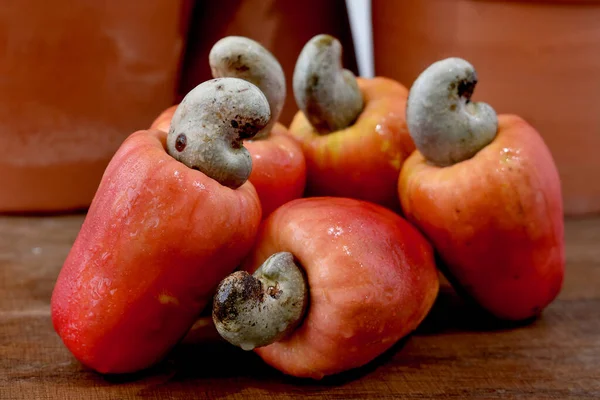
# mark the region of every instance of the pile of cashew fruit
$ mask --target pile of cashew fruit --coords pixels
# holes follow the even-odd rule
[[[498,115],[490,105],[470,101],[478,79],[473,65],[458,57],[437,61],[424,70],[409,89],[386,77],[358,78],[341,66],[341,44],[329,35],[318,35],[309,41],[299,55],[293,76],[293,91],[299,111],[288,128],[277,122],[286,96],[285,74],[276,58],[260,44],[245,37],[225,37],[215,44],[208,57],[214,79],[199,84],[177,105],[165,110],[148,130],[135,131],[122,144],[107,167],[84,222],[56,282],[50,305],[54,328],[73,355],[86,366],[103,374],[130,373],[148,368],[166,358],[201,317],[228,343],[254,352],[268,364],[288,375],[318,379],[365,365],[415,330],[430,312],[439,292],[439,272],[443,273],[460,294],[498,320],[520,321],[535,318],[554,300],[562,287],[565,260],[560,180],[551,155],[538,132],[517,115]]]

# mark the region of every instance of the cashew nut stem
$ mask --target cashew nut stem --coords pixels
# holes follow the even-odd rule
[[[308,288],[303,271],[297,266],[291,253],[287,252],[280,252],[272,255],[251,275],[244,271],[236,271],[224,279],[219,285],[213,301],[213,320],[217,330],[222,337],[232,344],[246,350],[264,346],[280,340],[293,331],[299,324],[307,307],[308,297]]]
[[[492,107],[485,103],[476,103],[469,101],[477,83],[477,75],[473,66],[468,62],[459,58],[449,58],[433,63],[415,81],[410,90],[407,105],[407,123],[410,134],[417,148],[428,161],[440,166],[448,166],[469,159],[494,139],[497,132],[498,122],[496,113]]]
[[[213,77],[233,77],[243,79],[257,86],[265,95],[269,103],[271,112],[271,119],[268,125],[257,134],[254,139],[264,138],[269,134],[273,126],[278,120],[284,104],[286,95],[286,85],[284,72],[278,60],[265,48],[257,42],[246,37],[234,36],[229,36],[218,41],[211,50],[209,56],[209,61]]]
[[[244,80],[233,78],[221,78],[207,81],[197,86],[187,94],[175,111],[167,138],[167,149],[170,155],[189,167],[199,170],[223,185],[234,189],[242,185],[249,177],[252,167],[251,155],[243,146],[243,140],[251,138],[268,124],[270,117],[269,103],[263,93],[254,85]]]
[[[343,129],[353,124],[362,111],[364,106],[362,94],[358,86],[356,78],[352,72],[342,67],[342,47],[339,41],[331,36],[323,34],[314,37],[306,44],[300,54],[295,67],[293,78],[293,89],[297,105],[311,124],[319,133],[324,134]]]

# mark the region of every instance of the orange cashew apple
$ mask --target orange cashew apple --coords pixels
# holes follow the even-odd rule
[[[498,115],[488,104],[470,102],[478,78],[472,65],[460,58],[449,58],[433,64],[420,75],[410,90],[407,111],[408,126],[418,150],[404,164],[399,180],[398,190],[404,214],[430,239],[444,264],[444,271],[454,285],[488,311],[501,319],[522,320],[538,315],[559,293],[563,281],[565,260],[563,210],[559,177],[550,152],[536,130],[516,115]]]
[[[430,310],[438,293],[439,283],[431,246],[419,231],[397,214],[379,205],[354,199],[330,197],[311,197],[292,201],[275,210],[262,224],[254,249],[242,265],[242,270],[231,274],[220,283],[213,301],[213,318],[218,331],[229,342],[247,350],[252,349],[269,364],[287,374],[318,379],[366,364],[416,328]]]
[[[299,56],[294,73],[294,93],[299,109],[290,126],[289,133],[300,143],[306,159],[307,169],[307,183],[306,194],[310,196],[334,196],[355,198],[370,201],[399,211],[397,193],[397,182],[402,163],[416,149],[406,127],[405,111],[408,92],[406,88],[394,80],[381,77],[370,79],[357,78],[341,65],[341,45],[336,39],[328,35],[318,35],[308,42]]]

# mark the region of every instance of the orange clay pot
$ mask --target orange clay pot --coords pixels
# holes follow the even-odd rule
[[[561,179],[565,214],[572,215],[600,212],[600,184],[596,184],[600,169],[600,161],[596,149],[600,148],[600,114],[597,110],[600,103],[600,0],[477,1],[469,0],[405,0],[401,1],[373,0],[372,8],[375,62],[375,73],[396,79],[407,84],[413,82],[422,70],[434,61],[448,57],[462,57],[477,66],[480,82],[477,87],[477,97],[493,105],[498,113],[515,113],[522,116],[536,128],[553,154]]]
[[[537,132],[521,118],[511,115],[498,115],[499,125],[496,138],[472,158],[447,167],[437,167],[428,163],[418,150],[405,162],[399,181],[399,192],[403,210],[407,219],[415,224],[431,241],[445,264],[445,271],[451,281],[491,313],[503,319],[519,320],[538,315],[558,294],[563,281],[565,264],[563,214],[559,177],[550,152]]]
[[[142,7],[136,2],[111,3],[95,2],[25,0],[4,2],[0,8],[0,77],[0,91],[3,97],[0,103],[0,188],[0,212],[60,211],[88,207],[109,161],[122,142],[131,132],[145,126],[157,112],[173,102],[191,2],[183,0],[147,0]]]
[[[291,200],[302,197],[306,181],[306,168],[304,156],[299,146],[286,134],[287,130],[283,125],[276,123],[267,138],[254,140],[245,140],[244,145],[248,150],[252,158],[252,170],[249,180],[254,186],[258,194],[262,208],[263,218],[267,217],[275,209]],[[168,132],[173,114],[177,106],[176,105],[167,109],[156,118],[150,127]]]
[[[306,272],[310,298],[307,312],[301,325],[283,340],[254,350],[267,363],[287,374],[317,379],[366,364],[416,328],[428,313],[437,295],[439,284],[431,246],[418,230],[392,211],[371,203],[346,198],[304,198],[287,203],[274,212],[263,223],[253,251],[241,267],[252,273],[272,254],[283,251],[291,252]]]
[[[174,345],[185,336],[211,298],[218,283],[237,266],[252,246],[261,221],[261,210],[256,192],[249,182],[233,190],[175,160],[166,152],[166,133],[159,130],[134,132],[121,146],[108,166],[76,240],[61,270],[52,295],[51,308],[54,327],[67,347],[80,362],[101,373],[130,373],[146,368],[161,360]]]
[[[406,88],[397,82],[389,79],[379,77],[371,79],[356,78],[363,94],[365,106],[354,125],[342,130],[322,135],[315,130],[301,111],[297,113],[289,129],[289,134],[296,139],[301,146],[306,159],[307,171],[307,180],[306,195],[311,196],[330,196],[347,197],[370,201],[394,209],[399,209],[397,194],[397,180],[402,164],[415,148],[407,129],[405,111],[408,92]]]

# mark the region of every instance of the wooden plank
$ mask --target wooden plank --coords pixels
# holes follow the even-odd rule
[[[600,399],[600,218],[568,220],[566,227],[567,249],[567,273],[564,287],[558,299],[536,320],[522,326],[501,325],[473,311],[445,284],[432,312],[417,332],[365,367],[317,382],[288,377],[267,366],[255,355],[218,342],[199,344],[190,340],[179,346],[163,363],[148,371],[131,376],[104,377],[84,368],[69,353],[53,330],[49,314],[49,300],[56,277],[83,220],[83,215],[41,217],[0,217],[0,399],[123,399],[138,398],[161,399],[246,399],[318,399],[390,398],[423,399],[428,398],[485,399]]]

